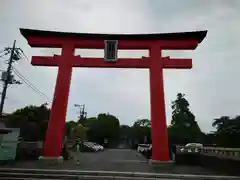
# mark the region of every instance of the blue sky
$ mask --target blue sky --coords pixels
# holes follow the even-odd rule
[[[211,125],[213,118],[225,115],[234,116],[240,114],[239,105],[240,101],[238,79],[240,75],[239,67],[240,27],[240,1],[236,0],[227,1],[223,0],[170,0],[166,1],[154,0],[76,0],[69,1],[63,0],[43,0],[39,1],[25,0],[1,0],[0,13],[0,49],[12,45],[14,39],[17,39],[17,46],[21,47],[29,58],[33,55],[51,55],[60,51],[55,49],[40,49],[34,50],[29,47],[25,39],[20,35],[19,28],[29,28],[72,32],[117,33],[150,33],[173,32],[200,30],[208,30],[208,36],[194,52],[180,51],[166,51],[162,54],[174,57],[193,57],[193,70],[164,70],[165,97],[166,111],[168,124],[171,120],[171,101],[175,99],[178,92],[185,93],[198,122],[203,131],[207,132],[212,130]],[[150,118],[149,75],[147,70],[121,69],[98,69],[74,68],[68,106],[67,119],[71,120],[76,118],[78,110],[72,106],[76,103],[85,104],[89,116],[94,116],[101,112],[108,112],[117,116],[122,124],[132,124],[137,118]],[[52,99],[57,73],[57,68],[37,67],[30,66],[30,60],[22,60],[13,64],[26,78]],[[25,83],[21,85],[12,85],[9,89],[6,102],[5,112],[11,112],[26,105],[43,103],[47,101],[30,89]],[[97,51],[77,50],[76,53],[85,56],[103,56],[103,51]],[[119,57],[139,57],[146,55],[145,51],[136,51],[131,53],[121,52]],[[2,58],[0,64],[0,69],[7,68]]]

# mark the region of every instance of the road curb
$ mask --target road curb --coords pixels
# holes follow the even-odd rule
[[[72,170],[67,170],[61,169],[63,170],[43,169],[34,169],[14,168],[0,168],[0,174],[3,173],[27,173],[31,175],[32,174],[43,174],[48,175],[55,174],[66,176],[66,175],[73,176],[83,177],[85,176],[102,177],[123,178],[123,179],[130,178],[136,179],[137,178],[143,178],[147,179],[152,178],[157,178],[162,179],[160,178],[179,179],[199,179],[210,180],[214,179],[223,180],[240,179],[240,177],[234,176],[223,176],[203,175],[198,175],[182,174],[178,174],[158,173],[151,173],[131,172],[126,172],[106,171],[92,171]]]

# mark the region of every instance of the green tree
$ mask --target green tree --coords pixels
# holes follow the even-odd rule
[[[216,136],[214,132],[210,132],[210,133],[203,134],[203,139],[204,145],[209,146],[216,146]]]
[[[90,128],[89,129],[87,135],[90,141],[92,141],[102,144],[104,143],[104,139],[108,139],[109,144],[110,146],[114,146],[117,145],[120,137],[120,124],[118,118],[110,114],[108,114],[102,113],[98,115],[97,118],[95,117],[88,118],[86,121],[86,127]]]
[[[74,140],[80,139],[82,140],[86,140],[87,138],[87,128],[85,127],[81,124],[76,124],[75,126],[71,128],[70,134],[70,138]]]
[[[101,127],[102,127],[101,122],[98,121],[98,118],[94,117],[89,117],[91,118],[87,118],[86,123],[86,127],[90,128],[89,129],[87,133],[87,134],[89,141],[98,142],[96,143],[102,144],[103,142],[102,137],[103,135]]]
[[[240,116],[237,116],[233,118],[231,118],[227,116],[222,116],[222,117],[214,119],[212,126],[216,128],[216,130],[214,133],[214,134],[216,138],[216,142],[218,146],[229,147],[235,148],[239,148],[240,146],[240,141],[239,143],[240,135]]]
[[[120,134],[122,139],[129,139],[131,135],[131,127],[127,125],[121,125],[120,128]]]
[[[141,119],[137,120],[136,123],[135,121],[133,126],[147,127],[150,128],[151,127],[151,123],[150,120],[146,119]]]
[[[73,128],[78,124],[74,121],[69,121],[65,123],[65,137],[66,135],[69,139],[71,135],[71,133],[72,128]]]
[[[200,129],[197,122],[195,121],[195,117],[193,113],[190,111],[189,106],[189,102],[185,99],[185,94],[179,93],[177,94],[177,98],[176,100],[172,102],[172,118],[171,125],[168,127],[169,139],[171,143],[184,144],[192,142],[198,142],[202,141],[203,135],[203,134]]]
[[[146,119],[140,119],[135,122],[134,123],[132,127],[132,139],[135,143],[139,144],[144,143],[150,143],[151,139],[151,125],[150,120]]]
[[[20,128],[20,135],[24,140],[31,141],[44,140],[48,122],[50,111],[51,110],[46,107],[46,104],[43,104],[39,106],[27,106],[21,109],[19,109],[12,113],[5,116],[5,123],[7,127],[12,128]]]

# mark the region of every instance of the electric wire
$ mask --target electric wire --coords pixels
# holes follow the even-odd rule
[[[35,92],[49,100],[49,102],[51,102],[50,98],[45,94],[42,92],[34,85],[24,76],[14,67],[12,67],[13,71],[22,81],[28,85],[28,87],[29,87]]]

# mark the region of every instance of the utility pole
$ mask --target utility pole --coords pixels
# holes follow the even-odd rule
[[[12,75],[11,74],[12,62],[13,64],[14,60],[19,60],[17,56],[17,54],[15,54],[15,48],[16,50],[15,43],[16,45],[16,40],[14,40],[13,47],[11,48],[6,48],[7,50],[11,49],[11,52],[8,64],[7,71],[4,71],[2,74],[2,81],[4,82],[3,86],[3,90],[1,94],[0,111],[0,119],[2,119],[2,116],[4,104],[6,96],[8,85],[9,84],[13,84],[15,82],[16,84],[20,84],[20,82],[14,80]]]
[[[79,117],[77,118],[79,118],[79,122],[82,124],[83,123],[84,125],[84,120],[86,120],[87,112],[85,112],[85,104],[81,105],[77,104],[73,105],[76,107],[79,107],[80,110],[79,114],[80,113]]]

